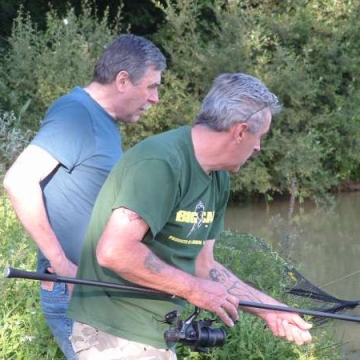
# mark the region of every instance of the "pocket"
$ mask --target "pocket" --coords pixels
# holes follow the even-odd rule
[[[73,325],[72,335],[70,336],[70,340],[73,346],[75,352],[77,353],[81,351],[86,350],[98,345],[99,343],[98,336],[99,338],[99,331],[91,326],[78,322],[74,322]]]
[[[46,291],[52,291],[54,287],[55,283],[54,282],[46,281],[41,281],[40,284],[41,288]]]

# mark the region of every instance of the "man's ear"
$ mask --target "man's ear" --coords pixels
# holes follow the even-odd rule
[[[115,80],[116,84],[116,86],[119,92],[122,92],[130,81],[130,77],[127,71],[120,71],[117,75]]]
[[[238,143],[239,143],[244,139],[245,135],[248,130],[248,124],[244,123],[235,123],[233,126],[233,134],[234,140]]]

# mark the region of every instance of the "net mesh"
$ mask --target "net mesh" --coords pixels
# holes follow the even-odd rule
[[[330,313],[341,313],[354,308],[360,304],[360,300],[354,301],[340,299],[328,293],[310,281],[287,260],[272,249],[272,247],[263,240],[246,233],[228,232],[224,232],[219,240],[220,247],[217,251],[222,250],[231,261],[228,265],[235,264],[234,269],[239,270],[238,274],[242,280],[267,293],[276,297],[280,294],[279,300],[292,307],[302,308]],[[316,325],[320,325],[332,319],[320,316],[311,316],[311,322]],[[276,291],[272,293],[273,289],[268,284],[276,282]],[[239,250],[235,254],[231,255],[233,249]]]
[[[302,306],[306,306],[311,309],[330,313],[342,313],[347,310],[353,309],[360,304],[360,300],[354,301],[340,299],[334,296],[329,294],[320,288],[312,283],[293,267],[285,266],[285,274],[290,278],[294,285],[289,286],[285,293],[285,297],[294,297],[301,298]],[[318,316],[314,316],[312,321],[318,324],[322,324],[330,319]]]

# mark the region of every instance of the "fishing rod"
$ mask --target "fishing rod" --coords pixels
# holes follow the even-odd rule
[[[21,278],[35,280],[56,282],[60,282],[72,284],[87,285],[91,286],[107,288],[116,289],[122,291],[152,295],[165,299],[176,298],[175,296],[149,288],[123,285],[109,282],[101,282],[93,280],[78,279],[76,278],[59,276],[53,273],[41,273],[26,271],[10,267],[6,267],[4,270],[4,277],[9,278]]]
[[[296,307],[281,306],[266,304],[259,303],[246,301],[239,301],[239,306],[250,307],[277,311],[290,312],[306,315],[325,317],[335,319],[360,323],[360,317],[357,317],[344,315],[308,309],[294,308]]]
[[[144,287],[139,287],[123,285],[109,282],[105,282],[67,277],[59,276],[52,273],[40,273],[21,270],[10,267],[6,267],[4,271],[4,277],[9,278],[19,278],[57,282],[61,282],[73,284],[87,285],[92,286],[116,289],[121,291],[138,293],[152,295],[165,299],[173,299],[180,298],[170,294],[153,289]],[[314,310],[291,307],[278,305],[274,305],[248,301],[239,301],[239,306],[264,309],[277,311],[292,312],[305,315],[326,317],[329,318],[360,323],[360,317],[349,316],[341,314],[337,314]]]

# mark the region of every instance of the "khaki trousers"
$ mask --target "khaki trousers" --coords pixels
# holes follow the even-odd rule
[[[76,322],[74,322],[72,334],[70,340],[77,355],[79,360],[176,360],[177,358],[175,353],[168,349],[157,349],[145,344],[129,341],[98,330],[88,325]]]

